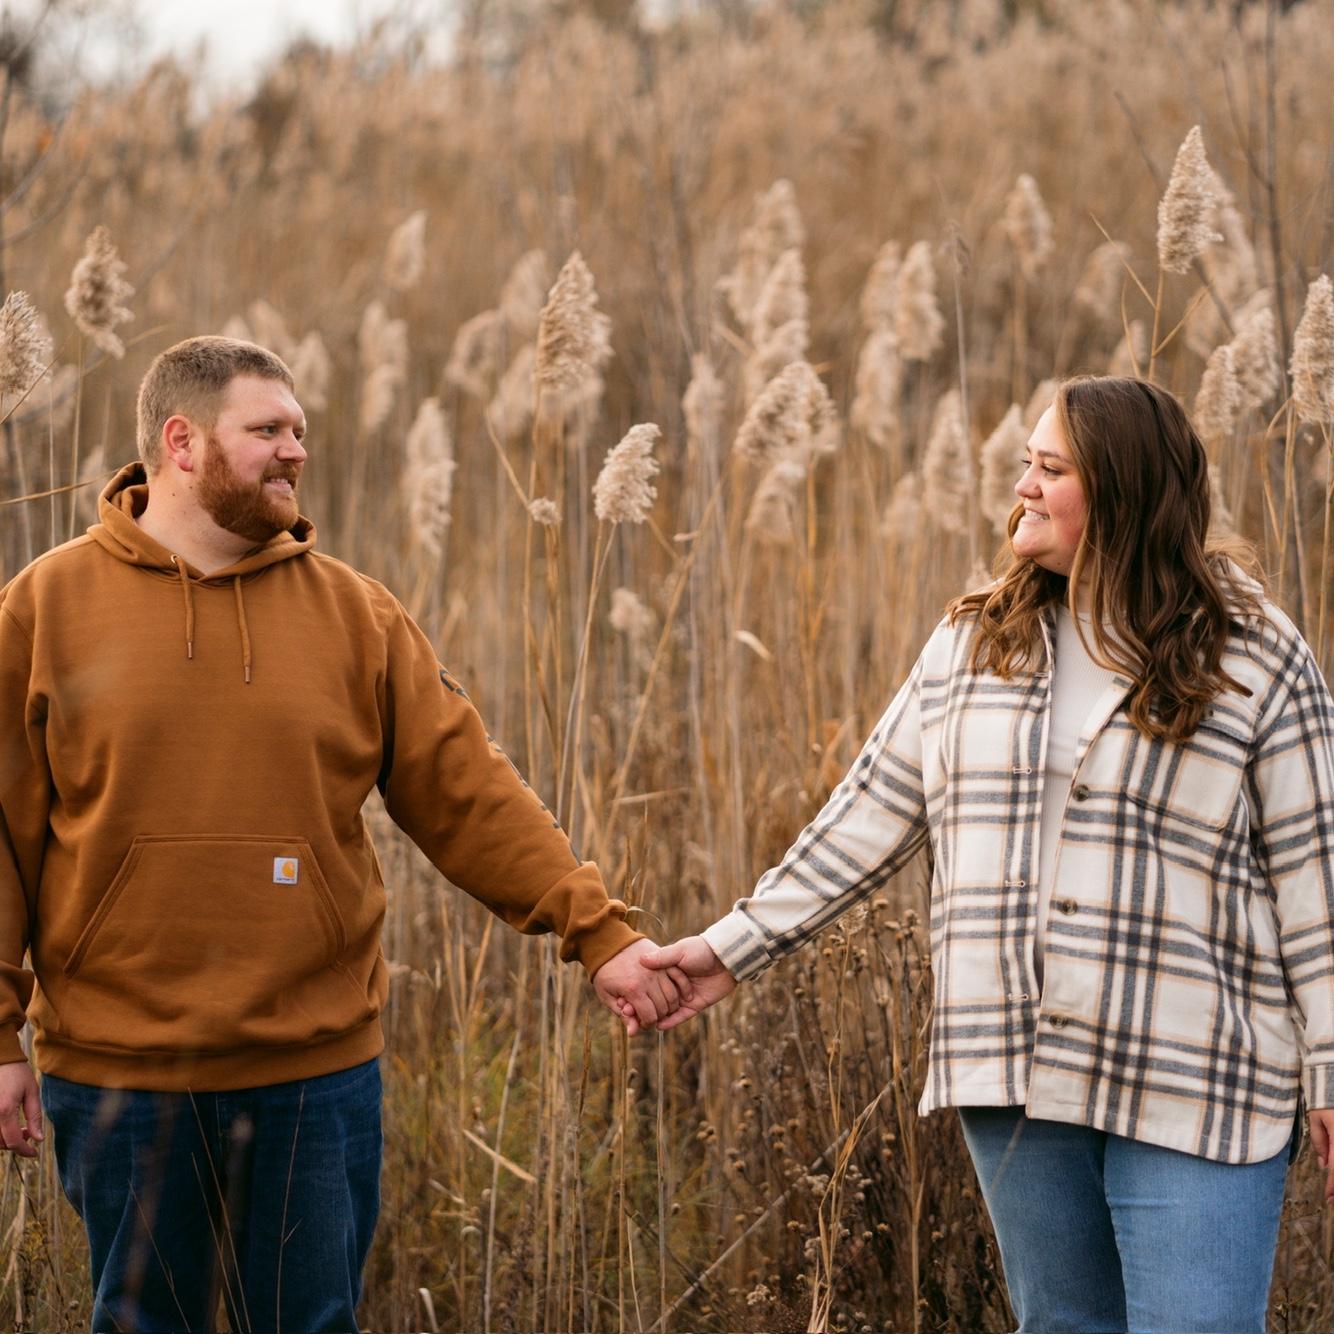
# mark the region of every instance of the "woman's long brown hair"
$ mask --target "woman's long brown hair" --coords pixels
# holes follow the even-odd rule
[[[1061,600],[1075,610],[1074,589],[1082,584],[1089,590],[1093,646],[1076,617],[1081,639],[1097,661],[1133,679],[1129,720],[1144,736],[1178,742],[1194,734],[1211,700],[1226,688],[1251,693],[1223,669],[1222,660],[1231,622],[1264,617],[1260,599],[1238,572],[1256,578],[1257,565],[1250,547],[1238,539],[1210,540],[1210,484],[1205,451],[1180,403],[1169,392],[1137,378],[1089,377],[1068,380],[1059,387],[1053,405],[1083,487],[1089,513],[1068,579],[1011,552],[996,585],[956,598],[947,609],[951,624],[966,615],[976,617],[978,630],[971,657],[971,668],[1007,678],[1039,657],[1042,609]],[[1017,504],[1008,524],[1011,537],[1023,511]]]

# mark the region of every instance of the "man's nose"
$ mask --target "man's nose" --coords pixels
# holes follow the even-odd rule
[[[307,452],[300,440],[293,434],[289,432],[284,434],[278,456],[291,461],[304,462],[307,457]]]

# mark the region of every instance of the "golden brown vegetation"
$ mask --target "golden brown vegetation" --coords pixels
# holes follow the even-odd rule
[[[1329,663],[1330,325],[1328,280],[1316,284],[1304,341],[1293,343],[1310,285],[1331,266],[1334,6],[970,1],[708,14],[652,34],[570,13],[505,39],[481,26],[446,69],[380,40],[348,54],[293,50],[244,103],[195,113],[190,72],[163,65],[132,87],[87,96],[60,125],[6,84],[3,157],[5,291],[23,288],[51,325],[57,362],[24,399],[19,386],[47,345],[29,323],[6,374],[2,498],[41,496],[0,508],[3,573],[84,526],[95,481],[133,456],[133,391],[149,356],[180,336],[222,329],[250,335],[291,359],[313,431],[302,501],[328,550],[383,579],[412,607],[502,740],[648,931],[668,939],[711,921],[777,857],[837,780],[940,612],[993,554],[1025,433],[1064,373],[1132,366],[1197,402],[1228,521],[1258,542],[1280,598]],[[392,963],[384,1214],[367,1276],[365,1323],[374,1330],[1008,1330],[993,1245],[953,1118],[916,1119],[928,991],[922,866],[808,951],[680,1033],[628,1044],[547,941],[518,940],[454,893],[370,810],[393,895],[385,949]],[[0,1325],[41,1331],[86,1326],[81,1241],[58,1197],[50,1157],[3,1170]],[[1312,1332],[1334,1326],[1333,1241],[1308,1158],[1292,1177],[1274,1294],[1274,1329]],[[593,507],[603,457],[635,422],[634,443],[627,511]],[[1187,135],[1187,179],[1167,182]]]

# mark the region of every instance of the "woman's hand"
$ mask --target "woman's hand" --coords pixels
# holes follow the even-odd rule
[[[1334,1141],[1334,1108],[1310,1109],[1308,1116],[1310,1135],[1321,1167],[1326,1173],[1324,1192],[1324,1199],[1326,1203],[1334,1201],[1334,1154],[1331,1150],[1331,1146]]]

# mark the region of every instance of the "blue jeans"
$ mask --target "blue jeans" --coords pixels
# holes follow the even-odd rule
[[[373,1060],[345,1071],[307,1080],[235,1091],[191,1094],[102,1089],[46,1075],[41,1082],[43,1107],[52,1128],[62,1187],[87,1228],[94,1295],[93,1330],[156,1334],[160,1331],[213,1331],[220,1298],[236,1334],[355,1332],[362,1271],[378,1213],[381,1154],[381,1088],[378,1064]]]
[[[1267,1161],[1242,1165],[1224,1164],[1078,1125],[1027,1118],[1019,1107],[959,1109],[963,1128],[998,1240],[1011,1303],[1020,1321],[1020,1334],[1263,1334],[1288,1162],[1288,1148]]]

